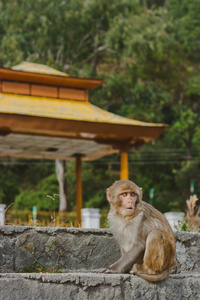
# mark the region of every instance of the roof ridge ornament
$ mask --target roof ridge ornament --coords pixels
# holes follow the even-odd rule
[[[65,76],[63,77],[69,76],[69,74],[59,71],[53,68],[43,64],[35,63],[24,61],[23,62],[19,64],[12,67],[10,68],[13,70],[28,72],[32,73],[36,73],[52,75]]]

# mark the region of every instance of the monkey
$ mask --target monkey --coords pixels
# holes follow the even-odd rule
[[[175,235],[165,216],[151,205],[146,202],[142,201],[142,189],[130,180],[118,180],[120,181],[115,181],[113,185],[107,189],[107,199],[110,203],[110,210],[108,214],[108,222],[110,226],[110,229],[119,245],[121,256],[119,260],[107,268],[103,268],[97,271],[99,273],[128,273],[136,275],[150,282],[160,282],[168,278],[173,268],[176,264],[174,259],[176,248]]]

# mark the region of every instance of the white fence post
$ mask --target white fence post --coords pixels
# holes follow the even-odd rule
[[[5,210],[6,204],[0,204],[0,226],[6,225],[5,224]]]
[[[81,226],[84,228],[100,228],[100,220],[101,214],[99,213],[99,209],[95,208],[85,208],[81,209]]]

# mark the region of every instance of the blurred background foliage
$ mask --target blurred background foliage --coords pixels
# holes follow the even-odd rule
[[[75,76],[101,78],[105,80],[102,87],[90,93],[90,101],[101,108],[123,116],[149,122],[165,123],[169,125],[161,137],[139,149],[129,152],[130,178],[143,188],[144,200],[149,201],[149,190],[153,187],[155,191],[153,205],[163,212],[181,210],[185,210],[185,200],[190,196],[190,182],[194,183],[196,195],[200,194],[200,88],[200,0],[174,0],[75,0],[28,0],[0,0],[0,66],[8,68],[24,61],[42,63]],[[8,204],[14,202],[17,209],[31,209],[32,205],[37,205],[40,210],[52,210],[54,203],[46,196],[58,193],[58,184],[56,178],[54,161],[0,159],[0,202]],[[108,207],[105,195],[106,188],[115,180],[119,179],[120,157],[116,154],[93,162],[83,163],[83,193],[84,207],[99,207],[106,210]],[[68,210],[75,210],[75,163],[69,162],[66,169]],[[58,209],[58,198],[55,202]]]

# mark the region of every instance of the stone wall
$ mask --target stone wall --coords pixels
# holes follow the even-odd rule
[[[66,272],[77,271],[88,272],[103,267],[107,267],[118,259],[120,255],[118,247],[112,235],[108,229],[94,229],[94,230],[71,228],[47,227],[34,227],[12,226],[0,226],[0,268],[1,272],[21,272],[25,267],[37,262],[47,267],[52,267]],[[188,273],[186,272],[200,273],[200,234],[194,233],[179,232],[175,232],[177,249],[176,254],[177,267],[174,273]]]
[[[0,300],[52,300],[56,299],[63,300],[67,299],[72,300],[92,300],[96,299],[101,300],[175,300],[200,300],[200,234],[194,233],[175,232],[177,249],[176,253],[177,267],[167,280],[156,284],[150,283],[136,276],[125,274],[102,274],[94,273],[95,269],[108,266],[119,258],[119,250],[109,230],[94,230],[71,228],[47,228],[31,227],[9,226],[0,226]],[[17,273],[30,266],[35,263],[48,267],[63,271],[63,273]]]
[[[103,274],[79,273],[49,274],[21,274],[17,273],[13,274],[0,274],[0,300],[56,300],[141,300],[200,300],[200,274],[182,274],[171,275],[170,278],[163,282],[155,284],[146,281],[135,276],[123,274]]]

